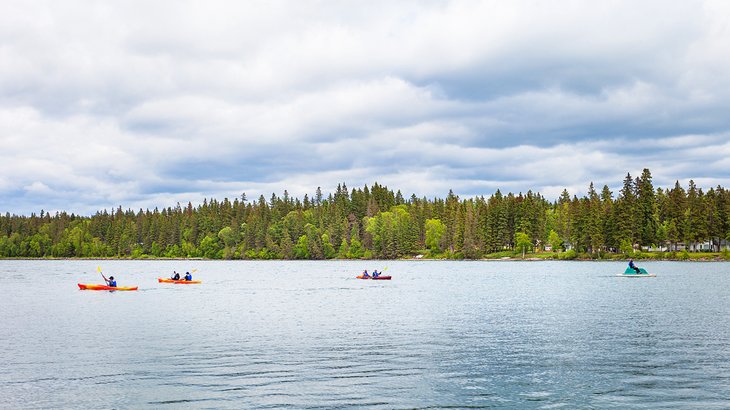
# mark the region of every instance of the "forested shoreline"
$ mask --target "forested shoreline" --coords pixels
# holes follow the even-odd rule
[[[730,238],[730,191],[720,186],[703,191],[691,181],[686,189],[677,182],[673,188],[654,188],[650,171],[645,168],[639,177],[626,176],[619,192],[614,194],[606,185],[599,192],[591,183],[584,197],[571,196],[565,189],[559,198],[551,202],[536,192],[502,194],[499,190],[488,197],[459,198],[451,192],[444,198],[407,197],[380,184],[349,190],[344,183],[325,198],[319,187],[312,197],[292,198],[285,190],[283,195],[249,201],[244,194],[233,200],[206,199],[200,206],[187,205],[151,210],[102,210],[91,216],[82,216],[61,212],[51,215],[43,211],[29,216],[0,214],[0,258],[196,258],[219,259],[391,259],[416,257],[462,259],[506,257],[537,253],[542,256],[564,259],[584,258],[643,257],[649,247],[667,252],[653,253],[660,258],[681,258],[703,246],[728,258],[727,242]]]

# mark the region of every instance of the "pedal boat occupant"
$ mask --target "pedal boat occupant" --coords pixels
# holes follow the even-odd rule
[[[630,259],[629,264],[628,263],[629,268],[633,269],[637,274],[639,274],[641,273],[640,268],[637,267],[634,263],[633,259]]]

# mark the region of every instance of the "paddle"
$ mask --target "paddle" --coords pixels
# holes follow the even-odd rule
[[[107,285],[109,282],[105,276],[104,276],[100,267],[99,265],[96,270],[100,273],[104,280]]]

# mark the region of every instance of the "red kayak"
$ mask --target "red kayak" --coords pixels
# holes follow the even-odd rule
[[[106,285],[94,284],[84,284],[78,283],[79,289],[82,290],[98,290],[121,291],[134,291],[138,290],[138,287],[111,287]]]
[[[360,275],[355,278],[362,279],[368,280],[366,279],[375,280],[391,280],[391,276],[386,276],[370,277],[372,276],[365,277],[362,275]]]

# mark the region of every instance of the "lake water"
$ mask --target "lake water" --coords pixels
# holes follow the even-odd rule
[[[730,263],[656,262],[639,263],[657,278],[620,278],[626,264],[617,262],[275,261],[5,261],[0,262],[0,408],[378,408],[610,408],[693,409],[730,408]],[[139,285],[138,292],[79,291],[76,283],[103,283],[96,267],[117,278],[119,286]],[[200,285],[157,284],[156,277],[170,275],[194,269]],[[363,269],[386,268],[392,281],[366,281],[353,278]]]

